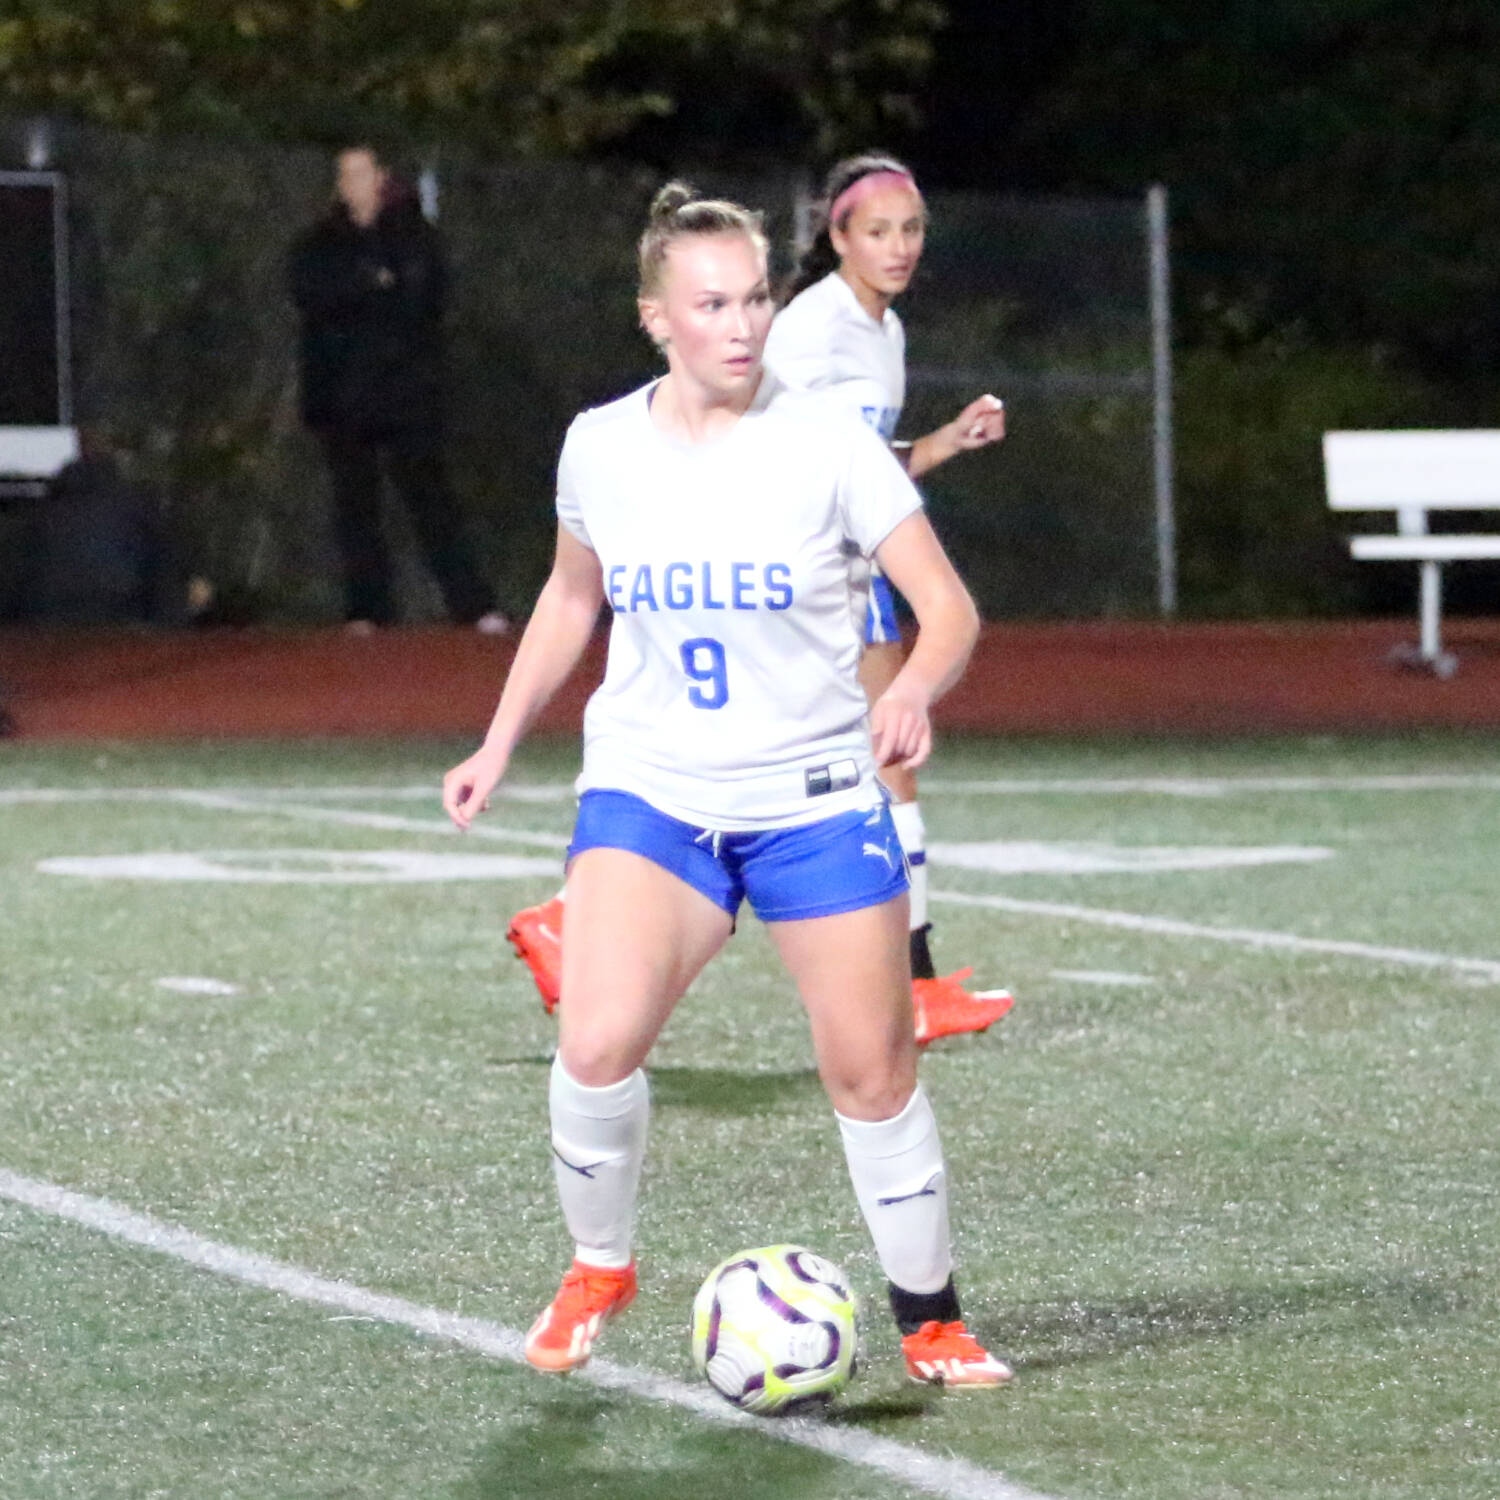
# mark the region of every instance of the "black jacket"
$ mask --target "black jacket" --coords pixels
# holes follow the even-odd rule
[[[446,273],[439,235],[423,216],[414,195],[394,195],[369,228],[355,225],[341,204],[297,239],[290,256],[291,294],[302,316],[300,347],[301,409],[304,421],[314,427],[335,427],[373,434],[438,423],[442,415],[442,323]]]

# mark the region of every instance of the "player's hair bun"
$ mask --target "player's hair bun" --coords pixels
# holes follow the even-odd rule
[[[672,180],[659,189],[652,200],[649,217],[654,224],[674,218],[680,210],[697,199],[697,194],[688,184],[680,180]]]
[[[659,291],[669,246],[683,237],[722,234],[740,234],[750,238],[763,258],[768,249],[760,216],[729,200],[701,198],[689,185],[679,180],[671,180],[658,191],[652,201],[647,225],[638,245],[641,296],[654,296]]]

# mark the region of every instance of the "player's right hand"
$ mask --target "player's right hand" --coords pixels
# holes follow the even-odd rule
[[[460,831],[467,831],[476,816],[487,809],[489,795],[500,780],[506,767],[506,758],[481,749],[448,772],[444,777],[442,799],[444,809]]]

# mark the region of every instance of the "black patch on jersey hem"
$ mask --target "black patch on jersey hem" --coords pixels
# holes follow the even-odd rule
[[[806,795],[811,798],[856,787],[860,779],[858,765],[852,760],[840,760],[827,765],[812,767],[805,770]]]

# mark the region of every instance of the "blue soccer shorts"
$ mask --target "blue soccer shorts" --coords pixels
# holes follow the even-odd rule
[[[594,847],[632,851],[668,870],[734,917],[745,899],[762,922],[789,921],[829,916],[882,904],[909,889],[903,851],[886,803],[806,824],[753,832],[723,832],[695,827],[669,816],[632,794],[610,789],[589,789],[582,794],[568,859]]]
[[[901,641],[900,630],[896,613],[895,590],[887,577],[877,567],[870,577],[864,642],[868,645]]]

